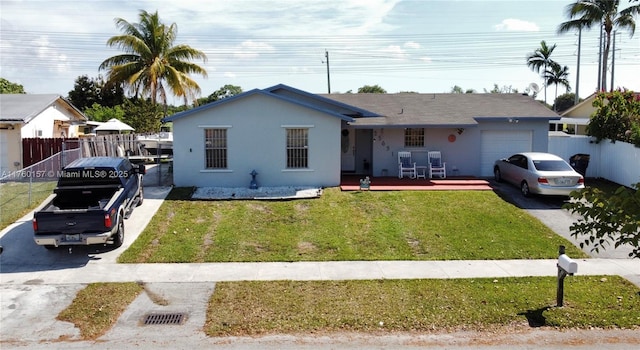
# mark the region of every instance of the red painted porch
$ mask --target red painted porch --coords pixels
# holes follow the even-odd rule
[[[401,179],[394,177],[370,177],[370,186],[369,190],[376,191],[418,190],[493,190],[487,180],[475,178],[459,177],[440,179],[413,179],[405,177]],[[355,191],[360,190],[360,180],[366,177],[363,175],[342,175],[340,187],[342,191]]]

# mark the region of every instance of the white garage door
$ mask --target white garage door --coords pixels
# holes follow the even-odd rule
[[[488,177],[493,175],[493,165],[495,160],[507,157],[515,153],[524,152],[530,152],[532,149],[532,130],[522,131],[502,131],[486,130],[481,132],[481,176],[486,176]]]

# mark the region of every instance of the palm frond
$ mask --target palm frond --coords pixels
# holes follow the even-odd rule
[[[186,45],[174,45],[177,35],[177,27],[175,23],[167,25],[161,22],[157,12],[151,13],[141,10],[139,14],[139,23],[132,23],[120,18],[115,19],[117,28],[123,33],[108,39],[107,45],[117,47],[126,54],[111,57],[103,61],[99,67],[100,70],[108,70],[107,78],[115,82],[122,83],[133,94],[149,97],[154,103],[159,99],[166,104],[166,94],[168,88],[176,96],[195,99],[196,95],[200,93],[200,87],[188,74],[197,74],[207,77],[206,69],[190,61],[200,59],[206,62],[207,57],[203,52]]]

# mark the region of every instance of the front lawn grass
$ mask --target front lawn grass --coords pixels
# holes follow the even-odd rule
[[[564,307],[555,307],[556,277],[441,280],[308,281],[248,282],[231,282],[217,283],[209,304],[204,330],[208,336],[235,336],[347,331],[360,332],[417,332],[467,330],[481,331],[524,326],[570,328],[634,328],[640,326],[640,289],[618,276],[573,276],[565,280]]]
[[[90,284],[76,295],[71,305],[60,313],[56,319],[73,323],[78,328],[83,339],[95,339],[105,334],[116,322],[120,316],[129,305],[144,289],[140,284],[133,282],[125,283],[96,283]]]
[[[174,188],[150,223],[130,248],[119,257],[119,262],[131,263],[279,261],[391,260],[522,259],[557,258],[558,245],[566,245],[568,255],[578,258],[586,255],[526,212],[504,201],[492,191],[430,191],[342,192],[337,188],[327,188],[319,199],[280,201],[239,200],[235,201],[190,201],[191,188]]]

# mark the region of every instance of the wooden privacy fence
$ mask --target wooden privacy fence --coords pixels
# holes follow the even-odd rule
[[[84,157],[107,156],[118,156],[122,157],[127,156],[149,156],[149,152],[143,149],[140,142],[137,139],[137,134],[111,134],[109,135],[101,135],[89,138],[84,138],[80,140],[80,146]]]
[[[25,168],[48,158],[63,151],[80,148],[82,157],[111,156],[128,156],[151,157],[152,155],[142,147],[140,141],[136,140],[137,134],[113,134],[84,138],[28,138],[22,139],[23,159],[23,167]]]
[[[24,138],[22,141],[22,157],[23,159],[22,163],[25,168],[48,158],[64,150],[66,150],[78,148],[78,138]]]

